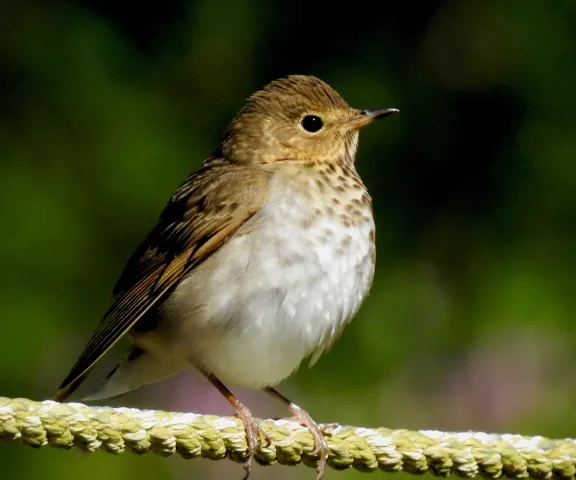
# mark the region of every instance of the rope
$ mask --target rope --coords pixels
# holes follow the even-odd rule
[[[117,454],[130,450],[139,453],[153,452],[163,456],[178,454],[185,458],[231,459],[238,462],[245,461],[246,443],[242,423],[237,418],[125,408],[91,407],[78,403],[61,404],[53,401],[36,402],[25,399],[0,398],[0,441],[20,441],[33,447],[50,446],[67,449],[73,447],[92,452],[99,450]],[[322,426],[330,449],[328,465],[336,469],[354,468],[368,472],[379,469],[388,472],[404,471],[415,474],[430,473],[437,476],[453,474],[467,478],[479,476],[494,479],[504,475],[512,479],[531,477],[546,479],[574,479],[576,472],[576,443],[575,439],[551,440],[544,437],[474,432],[450,433],[430,430],[425,431],[392,430],[384,428],[373,429],[332,424]],[[301,462],[314,468],[318,459],[309,454],[314,450],[314,441],[308,430],[292,420],[261,420],[261,426],[272,439],[268,447],[262,439],[255,457],[258,462],[267,465],[275,463],[294,465]]]

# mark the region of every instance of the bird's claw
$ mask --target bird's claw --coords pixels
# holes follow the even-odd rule
[[[312,456],[318,455],[319,459],[317,469],[317,480],[322,480],[325,471],[329,451],[327,443],[323,434],[322,430],[306,411],[305,411],[293,404],[292,404],[291,408],[295,421],[308,428],[315,441],[315,447],[311,454]]]
[[[240,403],[237,406],[237,415],[243,423],[246,432],[247,446],[247,458],[244,465],[245,473],[243,480],[247,480],[251,473],[252,465],[258,444],[259,434],[261,434],[265,442],[265,447],[271,446],[271,438],[260,426],[254,418],[248,408]]]

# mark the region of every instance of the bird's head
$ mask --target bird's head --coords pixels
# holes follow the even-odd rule
[[[357,146],[359,129],[377,119],[385,117],[399,111],[392,108],[358,110],[349,106],[336,91],[324,82],[313,76],[293,75],[272,82],[251,96],[238,114],[229,125],[222,144],[222,152],[229,160],[240,163],[267,164],[279,162],[332,162],[349,163],[353,162]]]

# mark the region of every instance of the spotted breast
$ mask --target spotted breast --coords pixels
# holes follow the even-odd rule
[[[163,308],[167,318],[188,318],[186,324],[174,321],[171,329],[171,346],[186,353],[187,359],[194,365],[212,372],[224,382],[255,388],[274,385],[291,374],[305,358],[311,357],[311,364],[336,340],[349,320],[354,316],[367,293],[373,279],[375,258],[374,224],[370,199],[353,166],[346,167],[324,164],[305,170],[289,166],[277,171],[271,184],[270,201],[228,243],[181,282]]]

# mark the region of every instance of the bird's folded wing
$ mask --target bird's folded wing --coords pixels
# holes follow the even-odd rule
[[[184,276],[219,248],[266,203],[268,196],[268,183],[271,175],[264,169],[233,165],[224,159],[211,157],[187,179],[168,203],[157,224],[129,260],[114,290],[115,300],[69,374],[62,383],[55,398],[61,402],[77,388],[97,361],[148,311],[164,297]]]

